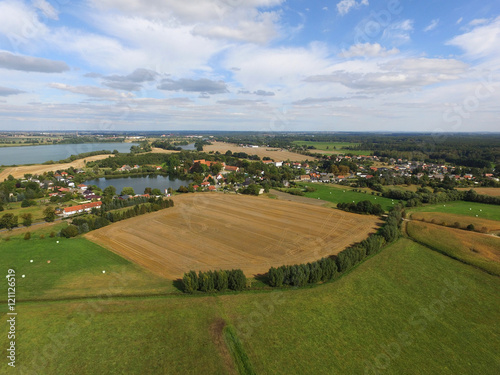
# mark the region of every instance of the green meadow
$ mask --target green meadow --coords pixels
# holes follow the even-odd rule
[[[401,239],[334,282],[309,288],[264,292],[252,292],[214,296],[177,296],[146,298],[106,298],[71,301],[18,303],[16,307],[19,314],[17,349],[19,370],[29,371],[34,368],[38,374],[159,374],[235,374],[238,367],[261,374],[498,374],[500,360],[500,279],[431,250],[407,239]],[[6,346],[6,326],[2,325],[0,345]],[[2,365],[0,373],[11,373],[6,365]],[[27,286],[19,282],[19,293]],[[231,361],[236,354],[240,361]]]
[[[356,203],[362,201],[367,200],[375,204],[380,204],[384,210],[388,210],[399,201],[374,195],[369,192],[355,192],[348,188],[343,189],[340,187],[335,187],[329,184],[317,183],[298,183],[298,185],[302,187],[309,186],[317,190],[313,192],[305,192],[305,196],[316,199],[319,198],[336,204],[339,203],[349,203],[354,201]]]
[[[127,294],[160,293],[170,292],[176,290],[170,281],[156,276],[123,258],[81,237],[69,239],[57,237],[52,238],[47,235],[41,240],[35,232],[30,240],[24,240],[22,235],[13,235],[8,241],[0,240],[0,267],[5,273],[9,269],[14,269],[17,277],[17,296],[18,300],[47,299],[54,299],[111,294],[116,295]],[[1,288],[6,292],[6,284]]]
[[[449,202],[432,205],[426,205],[409,209],[410,212],[440,212],[475,217],[492,220],[500,220],[500,206],[480,203],[461,201],[455,201],[453,202]]]
[[[355,155],[371,155],[371,151],[367,150],[355,150],[347,149],[347,147],[355,147],[359,145],[358,143],[344,142],[324,142],[302,141],[294,141],[293,144],[299,146],[314,146],[316,150],[322,151],[326,151],[328,153],[349,153]],[[315,151],[314,149],[311,151]]]

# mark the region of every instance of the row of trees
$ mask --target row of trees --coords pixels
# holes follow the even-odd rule
[[[357,203],[338,203],[337,206],[338,209],[350,212],[358,213],[362,214],[381,215],[385,212],[380,204],[374,204],[368,200],[364,200]]]
[[[246,286],[246,277],[241,269],[234,269],[232,270],[224,270],[212,271],[212,270],[204,272],[199,271],[198,275],[195,271],[192,271],[185,273],[182,279],[183,289],[185,293],[194,293],[195,291],[206,292],[224,291],[228,289],[236,291],[242,291]]]
[[[151,202],[140,204],[126,210],[105,212],[104,210],[99,210],[93,209],[91,214],[80,216],[73,218],[72,223],[60,232],[61,236],[69,238],[109,225],[111,223],[116,222],[151,212],[157,211],[164,208],[173,207],[174,203],[171,199],[165,200],[161,198],[156,199],[152,197]]]
[[[309,283],[314,284],[320,281],[326,282],[333,279],[337,276],[338,272],[337,266],[333,258],[322,258],[321,260],[311,263],[296,265],[285,265],[277,268],[271,267],[268,273],[268,281],[270,286],[275,287],[280,287],[284,285],[293,286],[303,286]]]
[[[354,246],[345,249],[339,253],[336,257],[324,258],[318,261],[306,264],[292,265],[285,265],[277,268],[271,267],[268,273],[268,284],[273,287],[290,286],[303,286],[307,284],[314,284],[321,281],[325,282],[336,278],[339,274],[347,271],[367,257],[377,253],[382,249],[385,244],[395,241],[399,237],[401,224],[404,213],[402,205],[396,205],[389,213],[385,223],[379,233],[371,236]]]

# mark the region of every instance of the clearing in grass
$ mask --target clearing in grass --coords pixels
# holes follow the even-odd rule
[[[420,243],[451,257],[480,268],[492,274],[500,276],[500,238],[494,236],[451,228],[415,221],[407,222],[406,230],[408,235]]]

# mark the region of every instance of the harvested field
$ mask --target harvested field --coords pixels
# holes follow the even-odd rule
[[[269,157],[275,161],[284,161],[288,160],[293,161],[298,161],[313,160],[317,159],[310,156],[303,155],[276,148],[265,147],[251,148],[247,147],[243,147],[233,144],[222,142],[213,142],[213,144],[211,145],[204,146],[204,151],[207,152],[214,151],[214,152],[218,151],[223,154],[229,150],[233,152],[243,152],[249,155],[256,155],[261,158],[265,157]]]
[[[374,232],[378,222],[378,217],[358,215],[296,202],[270,200],[266,198],[215,193],[198,193],[174,196],[175,207],[110,225],[86,234],[87,238],[149,269],[159,275],[169,278],[178,278],[191,269],[200,270],[240,268],[249,276],[267,272],[269,267],[313,261],[322,257],[338,253],[346,247],[367,237],[369,233]]]
[[[479,188],[472,188],[478,194],[482,195],[486,195],[498,197],[500,196],[500,188],[488,187],[481,187]],[[458,188],[457,190],[463,191],[467,191],[472,189],[470,188]]]
[[[424,221],[447,226],[454,227],[457,222],[460,229],[465,229],[469,224],[473,224],[476,231],[480,231],[484,233],[499,232],[500,230],[500,221],[472,217],[456,214],[436,212],[431,213],[423,212],[415,212],[411,214],[411,218],[415,220]]]
[[[41,174],[45,172],[60,170],[65,169],[72,167],[77,168],[83,168],[85,165],[84,160],[88,162],[98,160],[104,159],[110,156],[115,156],[111,154],[105,154],[103,155],[96,155],[85,158],[75,160],[69,163],[57,164],[45,164],[25,165],[14,167],[8,167],[0,172],[0,181],[2,181],[11,175],[15,178],[20,178],[24,176],[24,174]]]

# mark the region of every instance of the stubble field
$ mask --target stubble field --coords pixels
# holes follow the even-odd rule
[[[287,161],[285,160],[296,161],[314,160],[317,159],[313,157],[275,148],[265,146],[256,148],[244,147],[233,144],[222,142],[214,142],[210,145],[203,146],[204,152],[217,151],[223,154],[229,150],[234,153],[237,152],[243,152],[249,155],[256,155],[261,158],[265,157],[269,157],[275,161]]]
[[[258,197],[212,193],[174,196],[175,208],[131,219],[88,233],[87,238],[148,269],[161,276],[173,279],[180,277],[189,270],[200,270],[240,268],[249,276],[265,273],[272,266],[310,262],[326,256],[336,254],[347,246],[364,239],[377,228],[379,219],[375,217],[358,215],[302,203],[274,200]]]

